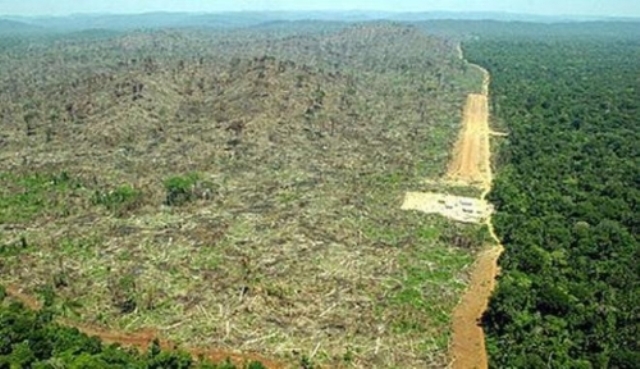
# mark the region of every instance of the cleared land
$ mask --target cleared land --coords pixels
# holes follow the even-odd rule
[[[0,162],[7,171],[0,174],[1,283],[18,285],[25,294],[37,297],[67,321],[116,334],[154,331],[177,344],[239,352],[255,352],[295,366],[306,359],[333,367],[445,367],[451,328],[451,313],[466,284],[465,270],[472,262],[475,226],[459,225],[397,208],[407,188],[446,169],[446,152],[455,139],[462,104],[479,76],[456,58],[454,45],[425,35],[413,28],[368,24],[344,29],[235,31],[218,34],[194,31],[142,32],[90,40],[79,38],[14,46],[0,56],[0,110],[2,123]]]
[[[443,182],[456,185],[480,187],[483,191],[479,199],[455,196],[444,193],[431,193],[407,192],[401,209],[414,210],[429,214],[436,213],[455,221],[469,223],[482,223],[486,225],[492,240],[496,244],[488,245],[478,256],[470,271],[470,282],[461,300],[454,310],[453,321],[453,333],[450,352],[453,369],[483,369],[488,367],[488,363],[483,333],[479,321],[488,304],[498,272],[497,261],[503,249],[491,223],[491,214],[494,208],[484,200],[491,189],[492,176],[491,163],[490,136],[505,136],[505,134],[491,131],[489,124],[488,98],[490,77],[487,71],[479,66],[470,64],[472,69],[481,70],[483,77],[482,94],[473,93],[468,95],[463,114],[462,128]],[[463,59],[462,50],[457,47],[459,57]]]
[[[466,223],[482,223],[489,217],[492,211],[492,207],[485,200],[444,194],[434,193],[408,192],[405,197],[402,207],[403,210],[417,210],[429,214],[436,213],[456,221]]]

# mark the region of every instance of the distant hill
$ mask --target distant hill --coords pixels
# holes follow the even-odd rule
[[[490,37],[494,38],[519,36],[517,37],[564,37],[579,38],[612,37],[636,40],[640,38],[640,21],[633,22],[629,21],[592,21],[578,22],[536,23],[520,21],[470,20],[463,20],[436,19],[432,20],[411,22],[430,34],[435,34],[447,36],[452,36],[463,39],[479,37]]]
[[[139,29],[182,28],[210,27],[217,28],[238,28],[256,26],[266,23],[307,20],[349,22],[362,22],[378,20],[387,20],[403,22],[416,22],[436,20],[489,20],[515,22],[550,23],[596,21],[640,21],[640,19],[573,16],[548,16],[508,13],[484,12],[436,12],[402,13],[362,11],[350,11],[346,12],[330,11],[315,11],[313,12],[237,12],[215,13],[177,13],[161,12],[138,14],[83,14],[60,17],[5,17],[1,26],[14,32],[29,31],[37,29],[45,29],[49,31],[74,31],[90,29],[124,30]]]
[[[633,18],[626,19],[597,16],[563,15],[540,15],[519,13],[497,12],[421,12],[419,13],[407,13],[389,14],[388,19],[402,21],[416,21],[439,20],[488,20],[508,22],[550,23],[584,22],[587,21],[605,21],[634,20]],[[634,21],[640,21],[639,18]]]
[[[282,17],[269,13],[241,13],[198,14],[192,13],[154,13],[113,15],[109,14],[88,14],[59,17],[34,17],[30,18],[24,17],[12,18],[24,23],[56,31],[75,31],[91,29],[125,30],[142,29],[181,28],[211,27],[218,28],[239,28],[253,26],[263,23],[276,21],[289,20],[290,18]]]
[[[8,34],[21,33],[30,33],[42,31],[42,28],[34,25],[32,25],[17,21],[5,19],[0,19],[0,34],[4,35]]]

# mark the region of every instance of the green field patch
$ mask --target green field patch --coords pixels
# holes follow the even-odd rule
[[[399,278],[402,282],[402,286],[392,295],[390,301],[401,308],[408,309],[414,313],[423,314],[429,319],[422,324],[434,325],[441,328],[450,324],[451,310],[457,301],[457,294],[467,285],[460,277],[460,272],[470,265],[473,261],[473,255],[466,250],[452,248],[446,245],[422,241],[411,252],[401,256],[402,273]],[[417,322],[410,322],[400,319],[395,322],[395,328],[402,332],[426,329]]]
[[[125,213],[136,209],[141,206],[143,199],[143,192],[129,185],[123,185],[112,190],[104,191],[96,190],[92,198],[92,204],[102,206],[111,212],[121,215]]]
[[[81,183],[73,179],[65,172],[58,174],[17,174],[5,172],[0,174],[0,223],[17,223],[26,222],[46,213],[57,216],[66,216],[70,214],[71,206],[66,199],[70,194],[79,192],[82,188]]]

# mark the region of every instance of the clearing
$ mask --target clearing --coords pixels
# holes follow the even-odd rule
[[[427,214],[436,213],[459,222],[468,223],[481,223],[489,217],[492,211],[491,205],[482,199],[435,193],[408,192],[405,197],[405,200],[402,206],[402,210],[417,210]]]
[[[453,369],[483,369],[488,367],[488,363],[483,332],[479,324],[479,320],[486,309],[495,284],[495,278],[499,272],[497,261],[503,249],[491,223],[492,207],[485,199],[491,188],[492,177],[491,162],[490,136],[503,137],[507,134],[491,131],[489,124],[488,98],[490,77],[486,70],[474,64],[469,64],[472,68],[480,70],[483,74],[482,93],[473,93],[468,95],[463,114],[462,130],[456,143],[444,182],[456,185],[476,186],[484,190],[479,199],[468,197],[458,197],[443,193],[431,193],[407,192],[401,209],[410,210],[417,210],[427,214],[437,213],[455,221],[486,224],[494,244],[489,246],[479,254],[471,269],[469,286],[453,312],[453,333],[450,351]],[[459,57],[463,59],[462,48],[458,46]]]
[[[443,367],[447,365],[452,313],[466,285],[465,273],[480,242],[476,236],[477,225],[457,225],[440,217],[405,211],[396,206],[411,187],[446,170],[447,152],[455,140],[465,100],[480,74],[457,59],[453,43],[427,36],[415,28],[384,24],[333,27],[312,23],[306,31],[282,29],[205,32],[194,30],[130,33],[100,39],[41,40],[35,49],[18,42],[0,61],[0,118],[3,122],[0,183],[0,284],[20,286],[20,292],[49,303],[64,322],[110,334],[106,338],[155,332],[178,345],[255,353],[295,366],[307,361],[331,367]]]

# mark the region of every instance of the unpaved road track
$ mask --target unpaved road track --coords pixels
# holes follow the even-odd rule
[[[483,331],[478,324],[479,319],[488,306],[488,300],[495,286],[495,277],[499,271],[496,262],[502,251],[500,247],[492,247],[479,254],[471,272],[470,285],[453,313],[453,338],[451,348],[452,368],[457,369],[482,369],[488,367],[487,357]]]
[[[482,94],[470,94],[467,99],[463,114],[463,128],[459,138],[454,149],[453,159],[450,163],[446,178],[454,182],[458,182],[466,184],[479,184],[486,187],[491,180],[490,176],[489,155],[490,157],[489,139],[490,131],[488,125],[488,109],[487,96]]]
[[[495,285],[495,279],[499,271],[497,260],[504,250],[495,232],[490,216],[486,222],[491,236],[495,243],[480,253],[471,270],[470,285],[454,311],[452,328],[453,332],[450,354],[453,369],[488,369],[488,360],[486,350],[484,333],[479,323],[483,313],[487,308],[488,302]],[[483,76],[482,94],[471,94],[468,98],[463,117],[463,129],[454,152],[454,158],[446,175],[450,180],[478,185],[483,188],[482,199],[486,198],[491,189],[492,181],[490,139],[492,132],[489,127],[488,97],[490,78],[489,73],[478,65],[469,65],[482,70]],[[459,48],[460,58],[464,56]]]

